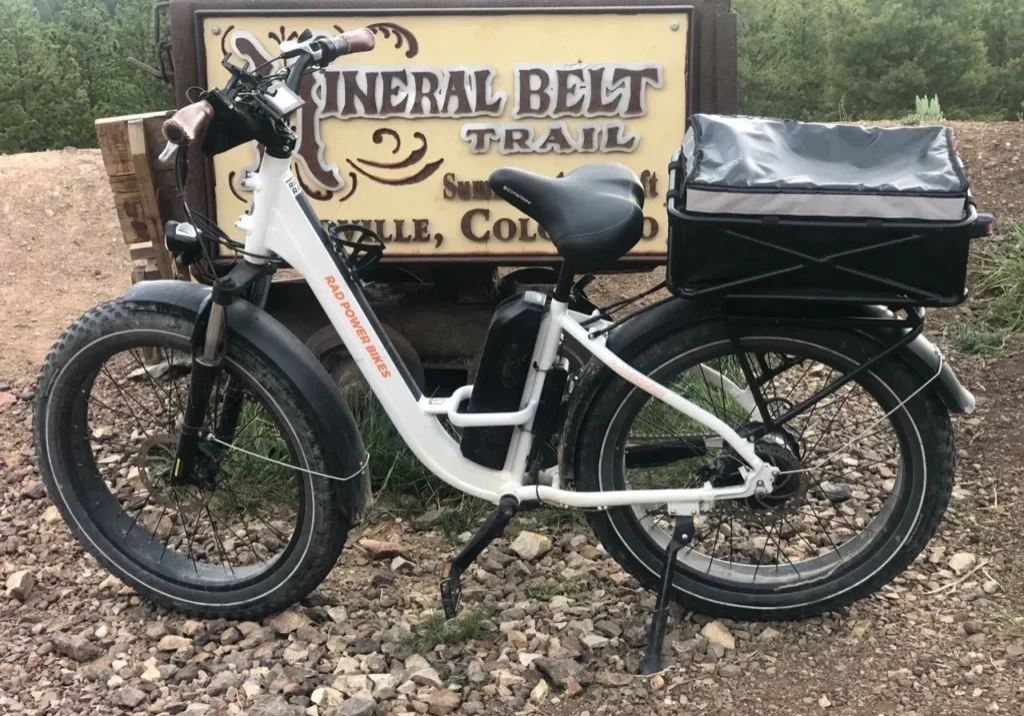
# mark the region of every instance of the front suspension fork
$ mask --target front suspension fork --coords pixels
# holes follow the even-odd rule
[[[181,430],[178,440],[172,482],[180,484],[189,482],[194,470],[201,439],[201,432],[212,393],[223,367],[223,342],[226,326],[226,304],[210,301],[205,331],[193,333],[193,356],[189,389]],[[199,333],[203,334],[201,349],[197,351],[196,340]],[[202,325],[199,321],[197,328]]]
[[[192,361],[190,383],[181,430],[178,440],[171,483],[184,484],[195,482],[194,475],[202,438],[202,432],[213,391],[223,369],[223,349],[227,323],[227,307],[247,290],[249,300],[261,306],[265,303],[270,281],[269,267],[242,260],[228,274],[214,281],[212,293],[198,314],[192,337]],[[230,379],[225,392],[218,423],[214,428],[216,437],[225,442],[232,442],[242,406],[242,391]]]

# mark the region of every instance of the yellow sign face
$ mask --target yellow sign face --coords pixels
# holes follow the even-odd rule
[[[306,28],[330,34],[366,25],[376,32],[376,50],[339,59],[322,73],[307,76],[300,91],[306,102],[292,121],[300,141],[293,169],[321,218],[362,224],[378,233],[387,245],[386,257],[530,259],[555,253],[542,228],[491,193],[486,180],[493,170],[507,165],[554,177],[586,163],[619,162],[634,170],[646,192],[644,236],[632,255],[664,255],[667,233],[665,198],[668,187],[667,166],[682,137],[687,109],[689,13],[680,10],[645,13],[587,13],[453,14],[374,17],[212,17],[204,20],[208,86],[222,87],[229,75],[220,65],[225,50],[258,66],[279,55],[280,45]],[[216,213],[225,229],[248,207],[249,194],[241,187],[246,173],[259,165],[255,145],[243,145],[214,158]]]

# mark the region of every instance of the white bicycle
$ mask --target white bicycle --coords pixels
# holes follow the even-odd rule
[[[660,594],[644,669],[656,670],[669,598],[709,614],[755,619],[788,619],[835,609],[878,590],[912,561],[935,531],[951,492],[955,456],[948,412],[970,410],[974,402],[921,333],[923,310],[907,308],[904,316],[855,302],[669,299],[621,320],[589,306],[574,276],[613,263],[637,243],[642,229],[643,192],[632,172],[618,165],[592,164],[557,179],[502,168],[489,179],[495,192],[543,225],[564,262],[552,296],[529,292],[507,299],[497,309],[474,382],[446,397],[423,396],[365,299],[362,286],[382,247],[369,234],[359,241],[342,241],[342,227],[321,224],[289,168],[296,142],[286,118],[301,105],[299,81],[340,56],[372,49],[374,35],[364,28],[331,38],[304,33],[276,62],[254,71],[225,62],[233,79],[167,120],[168,158],[176,147],[180,183],[185,184],[188,144],[201,136],[208,156],[255,139],[264,149],[260,168],[247,179],[254,203],[237,225],[245,232],[244,246],[232,243],[208,221],[188,209],[190,223],[168,223],[167,245],[186,262],[203,262],[209,245],[226,242],[242,255],[232,270],[207,286],[183,281],[147,281],[85,314],[63,334],[47,359],[37,389],[36,440],[46,486],[76,538],[119,578],[147,597],[188,614],[249,619],[283,609],[312,591],[333,567],[369,493],[366,448],[339,387],[300,341],[262,309],[274,269],[287,264],[306,281],[402,440],[432,473],[456,489],[495,504],[497,509],[442,576],[442,602],[449,617],[458,612],[461,574],[522,506],[537,503],[584,509],[599,540],[624,569]],[[567,337],[592,357],[584,366],[568,359]],[[964,230],[974,232],[985,218],[975,215]]]

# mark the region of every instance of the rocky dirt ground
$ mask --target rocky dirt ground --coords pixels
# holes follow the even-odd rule
[[[379,512],[358,529],[330,578],[305,603],[262,623],[189,620],[145,602],[109,575],[72,540],[40,484],[30,432],[34,380],[39,363],[63,326],[88,307],[125,289],[128,270],[98,152],[66,151],[0,158],[0,576],[7,586],[0,601],[0,714],[220,714],[344,716],[411,713],[584,715],[613,714],[839,714],[853,716],[1024,713],[1024,534],[1018,514],[1024,506],[1020,405],[1024,404],[1024,342],[989,358],[950,355],[960,377],[980,399],[976,414],[956,420],[960,465],[952,504],[937,536],[917,562],[883,592],[844,611],[801,622],[770,624],[709,620],[698,614],[677,613],[668,642],[666,671],[654,678],[634,677],[654,597],[621,571],[584,527],[549,528],[527,517],[488,550],[465,582],[469,615],[461,633],[449,632],[451,644],[428,648],[438,629],[437,575],[455,549],[427,516],[409,521]],[[1007,214],[1019,214],[1022,126],[970,127],[961,128],[961,139],[982,204]]]

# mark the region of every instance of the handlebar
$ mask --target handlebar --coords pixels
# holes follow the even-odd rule
[[[319,41],[324,55],[320,64],[327,64],[344,55],[374,50],[375,42],[374,32],[367,28],[361,28],[349,31],[332,38],[323,38]]]
[[[358,28],[333,37],[322,37],[306,41],[282,54],[282,58],[297,57],[288,74],[286,85],[297,93],[302,77],[310,67],[325,67],[339,57],[350,54],[371,51],[375,45],[375,35],[369,28]]]
[[[310,38],[311,33],[307,30],[299,43],[290,47],[281,54],[282,59],[296,58],[289,70],[284,84],[297,94],[303,76],[312,69],[322,69],[336,59],[344,55],[372,50],[375,45],[375,35],[369,28],[358,28],[333,37]],[[170,144],[184,146],[195,140],[214,114],[214,107],[207,99],[189,105],[179,110],[163,124],[163,134]],[[241,77],[246,77],[255,85],[260,78],[247,72],[245,66],[238,71],[227,65],[234,74],[234,79],[223,91],[210,93],[216,98],[222,98],[217,111],[236,111],[234,104],[235,94],[232,90],[233,83]]]
[[[214,111],[209,102],[203,100],[189,105],[179,110],[170,118],[163,123],[162,128],[164,136],[169,142],[181,146],[187,145],[196,138],[208,121],[212,118]]]

